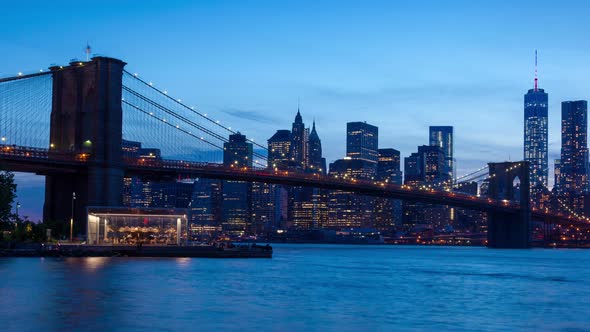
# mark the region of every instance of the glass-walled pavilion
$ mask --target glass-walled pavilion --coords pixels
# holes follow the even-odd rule
[[[187,238],[187,224],[186,209],[138,208],[116,207],[87,207],[87,243],[94,245],[177,245],[186,244]]]

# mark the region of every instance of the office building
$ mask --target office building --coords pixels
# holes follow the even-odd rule
[[[247,232],[251,231],[251,184],[246,182],[238,181],[223,181],[222,186],[223,199],[222,208],[222,222],[223,230],[235,235],[241,235]],[[224,155],[223,153],[224,166],[239,169],[252,167],[252,161],[253,149],[252,144],[247,141],[246,137],[238,132],[229,136],[229,141],[224,144]]]
[[[560,168],[561,179],[560,184],[560,188],[561,192],[579,194],[588,190],[588,158],[587,135],[587,101],[583,100],[578,101],[568,101],[562,102],[562,120],[561,141],[562,145],[561,149]]]
[[[381,231],[388,231],[392,230],[394,226],[401,224],[402,210],[402,201],[397,199],[381,198],[375,198],[374,212],[375,224],[375,228]],[[376,180],[396,184],[402,184],[402,173],[400,169],[400,151],[389,148],[387,149],[378,149],[379,156],[377,168]]]
[[[355,159],[365,160],[375,164],[375,167],[378,160],[378,128],[365,122],[349,122],[347,124],[347,128],[346,153],[348,158]]]
[[[529,162],[530,186],[532,198],[537,197],[537,193],[543,191],[548,184],[548,94],[542,89],[538,88],[538,82],[536,64],[536,51],[535,54],[535,76],[533,89],[529,89],[524,96],[524,160]],[[533,206],[539,207],[537,200],[533,199]]]

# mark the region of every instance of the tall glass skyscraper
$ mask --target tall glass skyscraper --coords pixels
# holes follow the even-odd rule
[[[530,177],[531,197],[537,197],[537,193],[542,189],[542,186],[547,186],[548,182],[548,94],[542,89],[538,89],[538,82],[536,64],[536,51],[535,54],[535,69],[534,88],[529,90],[524,96],[524,160],[529,161],[530,165],[529,173]]]
[[[378,127],[368,124],[365,122],[349,122],[347,125],[347,156],[353,159],[359,159],[368,161],[376,164],[378,160]]]
[[[562,144],[560,164],[561,178],[560,188],[562,192],[568,192],[578,194],[588,190],[588,161],[587,130],[588,121],[587,114],[587,101],[583,100],[577,101],[568,101],[562,102]]]
[[[443,152],[444,156],[444,164],[443,173],[450,179],[454,179],[454,165],[453,152],[454,148],[453,137],[453,126],[430,126],[429,131],[429,146],[436,146],[441,148]]]

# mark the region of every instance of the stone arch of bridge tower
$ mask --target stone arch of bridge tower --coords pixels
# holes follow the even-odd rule
[[[488,246],[496,248],[525,248],[529,246],[530,236],[530,193],[529,162],[517,162],[489,163],[489,186],[488,197],[499,201],[496,206],[491,208],[488,214]],[[503,210],[503,200],[507,200],[519,203],[521,209],[509,211],[510,209]]]

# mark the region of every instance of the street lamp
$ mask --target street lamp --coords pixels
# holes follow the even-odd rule
[[[76,197],[76,193],[74,192],[72,193],[71,210],[70,229],[70,242],[74,241],[73,240],[73,224],[74,218],[73,220],[74,214],[74,205]]]

